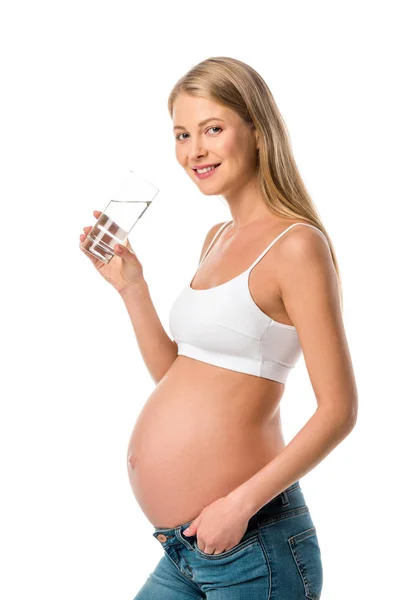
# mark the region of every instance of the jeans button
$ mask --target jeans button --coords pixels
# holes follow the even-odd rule
[[[157,539],[161,542],[165,542],[167,541],[167,537],[163,534],[159,534],[158,536],[157,534]]]

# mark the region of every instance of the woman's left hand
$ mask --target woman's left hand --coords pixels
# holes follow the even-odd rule
[[[197,518],[193,520],[189,527],[182,532],[186,536],[197,535],[197,544],[200,550],[207,554],[219,554],[229,550],[239,543],[243,536],[247,528],[248,522],[250,517],[244,513],[241,507],[232,497],[227,496],[218,499],[203,509]]]

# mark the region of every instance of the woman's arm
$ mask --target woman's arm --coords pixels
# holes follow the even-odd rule
[[[149,289],[146,281],[142,279],[140,283],[131,286],[120,293],[128,312],[134,331],[140,352],[153,381],[157,384],[165,375],[177,357],[177,343],[168,336],[159,318],[150,295]],[[219,223],[210,229],[206,236],[201,253],[202,257],[219,227],[223,224]]]
[[[252,516],[265,504],[320,463],[353,429],[357,420],[358,396],[351,358],[342,319],[337,279],[328,243],[322,234],[310,228],[299,228],[290,235],[285,236],[276,248],[275,258],[278,263],[279,285],[284,306],[298,333],[307,369],[316,398],[317,409],[307,423],[278,455],[252,477],[233,490],[229,495],[247,515]]]
[[[144,279],[138,284],[133,285],[120,293],[129,315],[134,331],[140,352],[148,370],[153,380],[156,384],[162,379],[177,357],[177,344],[167,334],[159,318],[151,298],[147,283]]]

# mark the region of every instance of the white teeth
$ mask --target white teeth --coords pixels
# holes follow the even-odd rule
[[[203,173],[207,172],[217,167],[215,166],[210,166],[212,167],[208,167],[203,169],[196,169],[198,173],[202,174]]]

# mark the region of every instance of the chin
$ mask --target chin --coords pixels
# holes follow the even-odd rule
[[[208,196],[215,196],[220,194],[220,192],[215,189],[210,191],[205,191],[199,188],[199,190],[203,195]]]

